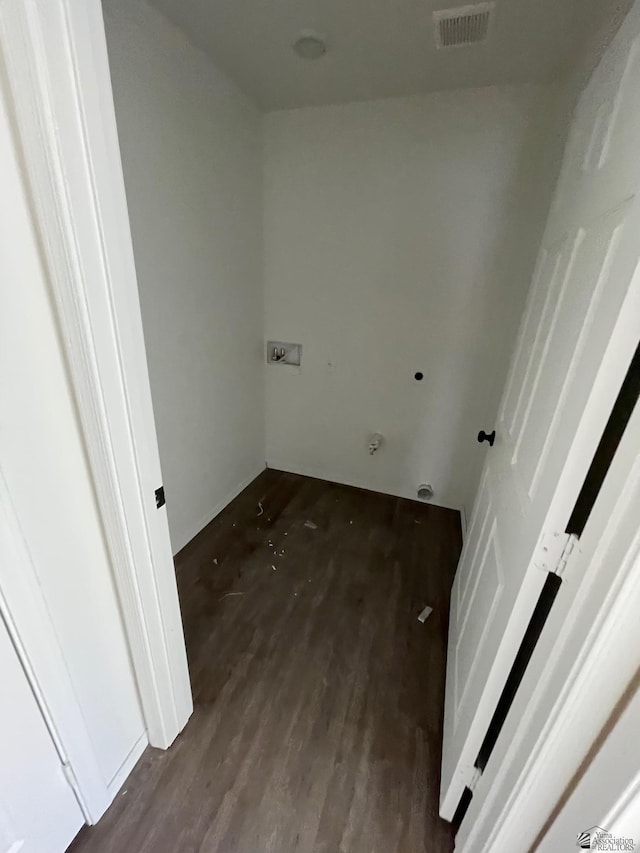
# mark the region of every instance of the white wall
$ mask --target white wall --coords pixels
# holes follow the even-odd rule
[[[419,482],[432,483],[437,504],[470,510],[486,447],[476,443],[478,429],[491,430],[557,170],[563,134],[558,131],[556,89],[549,87],[470,90],[354,104],[278,112],[266,115],[264,214],[266,297],[266,338],[302,343],[302,369],[269,364],[266,368],[268,466],[330,479],[413,498]],[[376,457],[366,454],[367,437],[379,430],[387,441]],[[420,384],[412,378],[417,370],[426,375]]]
[[[274,113],[264,116],[264,152],[261,143],[261,117],[256,108],[179,32],[142,0],[105,0],[105,18],[159,442],[174,551],[178,550],[264,465],[264,433],[263,340],[269,337],[303,344],[303,368],[266,367],[266,458],[269,465],[411,497],[420,481],[433,483],[436,503],[470,509],[486,448],[475,441],[479,428],[491,429],[555,176],[562,138],[556,127],[558,87],[532,87],[474,90]],[[376,458],[365,453],[368,434],[377,430],[385,434],[386,443]],[[418,369],[426,375],[420,384],[412,379]]]
[[[105,783],[110,784],[129,755],[145,733],[132,667],[90,474],[45,275],[22,181],[4,102],[0,98],[0,157],[3,173],[0,212],[0,420],[1,467],[25,541]]]
[[[133,239],[152,392],[173,550],[179,550],[248,482],[264,467],[264,385],[262,366],[262,160],[261,117],[256,107],[154,9],[137,0],[106,0],[103,4],[119,135]]]

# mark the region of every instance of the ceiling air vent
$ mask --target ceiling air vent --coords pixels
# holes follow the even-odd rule
[[[484,2],[455,8],[434,11],[433,16],[435,25],[436,47],[441,48],[451,48],[483,43],[487,38],[494,4],[490,2]]]

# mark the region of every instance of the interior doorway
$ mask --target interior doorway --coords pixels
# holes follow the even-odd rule
[[[27,254],[43,263],[78,430],[97,516],[118,611],[103,632],[119,626],[145,730],[110,779],[106,798],[116,796],[142,743],[168,748],[189,719],[192,704],[171,550],[188,565],[181,580],[191,616],[185,620],[199,702],[193,722],[166,755],[145,754],[129,801],[119,798],[104,822],[78,839],[78,849],[107,846],[118,834],[132,847],[145,838],[160,843],[233,843],[237,835],[298,847],[361,841],[375,824],[381,849],[405,842],[451,848],[453,830],[436,815],[446,597],[458,543],[458,523],[479,493],[456,583],[451,637],[453,728],[445,721],[444,817],[449,818],[469,780],[477,788],[460,832],[460,844],[487,825],[477,817],[506,727],[479,768],[472,766],[546,574],[562,574],[572,531],[565,525],[637,341],[636,206],[619,149],[635,131],[625,107],[634,51],[625,72],[615,49],[604,54],[604,83],[619,89],[581,100],[556,203],[552,206],[504,406],[493,419],[545,221],[574,100],[597,62],[592,51],[555,87],[492,85],[269,110],[267,115],[152,3],[104,3],[132,234],[127,217],[100,5],[40,1],[0,12],[2,43],[39,245]],[[204,805],[193,813],[177,793],[188,790],[201,805],[218,796],[215,826]],[[265,760],[275,784],[252,787],[246,780]],[[269,357],[274,342],[301,362]],[[159,780],[166,796],[155,799],[144,779]],[[560,507],[553,489],[560,468],[565,486]],[[422,660],[433,669],[433,685],[420,681]],[[396,811],[381,801],[388,788],[397,791]],[[523,584],[513,583],[506,567],[527,571]],[[270,751],[267,730],[280,737],[278,754]],[[593,417],[585,430],[579,415],[588,403]],[[309,819],[299,831],[297,801]],[[395,732],[392,754],[381,732]],[[521,528],[527,498],[534,508]],[[322,510],[322,526],[308,510]],[[155,820],[139,820],[147,806]]]

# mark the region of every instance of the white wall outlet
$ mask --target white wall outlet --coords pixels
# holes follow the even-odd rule
[[[267,363],[272,364],[285,364],[297,366],[301,365],[301,354],[302,348],[301,344],[276,341],[267,341]]]

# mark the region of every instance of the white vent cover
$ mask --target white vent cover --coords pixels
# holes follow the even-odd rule
[[[436,47],[441,48],[459,47],[486,42],[488,34],[490,21],[494,5],[493,2],[484,2],[450,9],[433,11],[433,16],[435,27]]]

